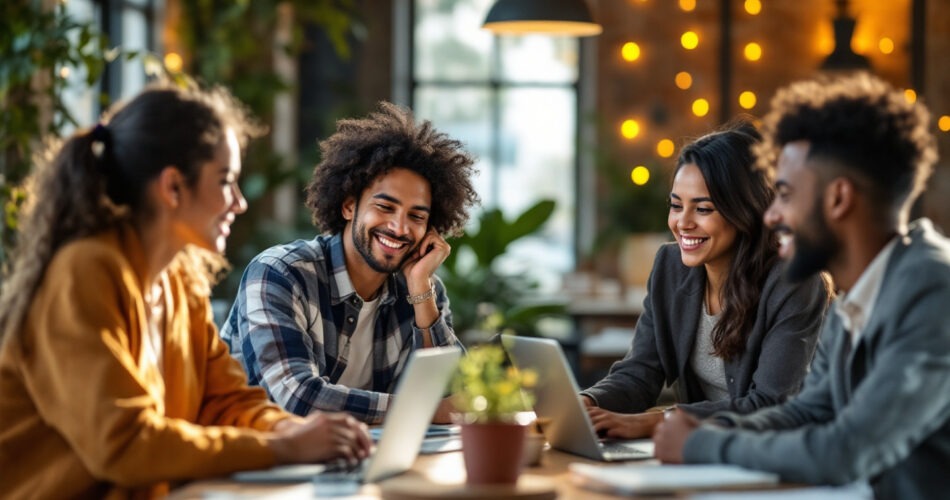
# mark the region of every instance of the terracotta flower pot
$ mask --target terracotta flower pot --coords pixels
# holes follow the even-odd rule
[[[522,469],[524,448],[527,426],[517,423],[493,422],[491,423],[469,423],[461,425],[462,450],[469,484],[515,484]]]

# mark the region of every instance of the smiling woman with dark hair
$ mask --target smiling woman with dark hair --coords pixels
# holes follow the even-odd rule
[[[664,383],[675,386],[679,407],[702,417],[718,410],[746,412],[781,402],[797,392],[813,354],[828,295],[820,276],[796,285],[782,281],[775,237],[763,224],[763,215],[774,195],[763,172],[754,168],[751,146],[759,141],[759,134],[751,125],[739,123],[700,138],[683,148],[679,157],[670,194],[668,225],[676,241],[659,249],[648,284],[648,292],[631,349],[604,379],[582,393],[596,429],[612,437],[634,438],[648,436],[662,417],[660,412],[641,413],[655,405]]]

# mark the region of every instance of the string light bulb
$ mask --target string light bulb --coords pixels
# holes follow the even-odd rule
[[[751,42],[746,44],[744,48],[744,55],[747,60],[752,61],[757,61],[761,58],[762,54],[762,49],[759,43]]]
[[[757,15],[761,12],[762,6],[760,0],[745,0],[744,4],[744,8],[747,13],[751,15]]]
[[[627,42],[622,46],[621,53],[623,59],[629,62],[633,62],[639,58],[641,54],[641,50],[638,44],[634,42]]]
[[[675,76],[674,80],[677,87],[683,90],[689,89],[692,85],[692,77],[690,73],[685,71],[679,71]]]
[[[879,42],[879,50],[884,54],[891,54],[894,50],[895,46],[893,40],[887,37],[882,37]]]
[[[939,118],[938,122],[938,126],[941,131],[946,132],[950,131],[950,116],[944,115]]]
[[[738,101],[740,106],[744,109],[750,109],[754,108],[757,102],[757,97],[755,93],[751,91],[744,91],[740,93]]]
[[[629,140],[635,138],[639,134],[640,130],[639,124],[636,120],[632,119],[626,119],[621,125],[621,135],[625,138]]]
[[[631,174],[631,179],[633,183],[639,186],[643,186],[649,181],[650,177],[650,172],[648,168],[642,165],[639,165],[632,169]]]
[[[692,104],[692,111],[696,117],[702,117],[708,114],[710,108],[709,103],[706,99],[702,98],[697,98]]]
[[[698,46],[699,42],[699,37],[695,32],[691,31],[685,31],[681,36],[681,44],[685,49],[689,50],[693,50]]]

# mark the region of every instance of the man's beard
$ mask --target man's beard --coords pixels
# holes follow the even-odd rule
[[[787,265],[785,271],[786,278],[793,282],[800,282],[817,273],[827,269],[828,264],[839,247],[838,238],[829,228],[821,212],[822,201],[819,197],[807,218],[814,223],[810,237],[801,232],[794,233],[794,253]]]
[[[376,258],[372,252],[372,241],[373,237],[370,230],[368,230],[364,224],[353,223],[352,228],[352,238],[356,249],[370,268],[379,273],[391,274],[399,270],[412,254],[413,245],[413,241],[407,237],[398,237],[381,230],[377,230],[371,231],[392,240],[406,243],[409,249],[398,262],[388,261],[382,261]],[[358,217],[354,214],[354,221]]]

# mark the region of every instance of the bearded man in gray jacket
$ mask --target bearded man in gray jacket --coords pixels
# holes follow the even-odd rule
[[[727,463],[778,473],[784,481],[818,484],[841,484],[867,480],[878,498],[935,498],[946,494],[950,479],[950,322],[946,319],[950,298],[950,241],[939,234],[925,218],[908,224],[910,206],[923,190],[936,158],[935,140],[929,129],[929,115],[921,103],[908,103],[903,94],[866,73],[830,80],[799,82],[778,92],[766,121],[766,140],[757,152],[762,166],[772,171],[777,197],[764,217],[767,224],[780,234],[789,279],[800,279],[825,269],[830,273],[840,293],[825,321],[817,353],[799,397],[784,404],[743,416],[719,412],[702,424],[680,410],[658,426],[654,437],[657,457],[668,463]]]

